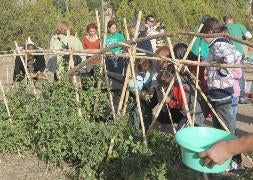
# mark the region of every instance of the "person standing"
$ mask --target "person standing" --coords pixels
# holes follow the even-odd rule
[[[88,49],[95,52],[100,48],[100,40],[97,34],[97,29],[98,31],[97,25],[95,23],[91,23],[87,25],[86,29],[88,34],[83,38],[82,43],[84,49]]]
[[[229,33],[230,34],[234,37],[240,39],[244,39],[244,38],[248,39],[252,38],[252,34],[248,31],[244,25],[238,23],[234,23],[233,18],[231,15],[225,15],[223,18],[225,25],[228,29]],[[245,95],[245,84],[244,71],[240,80],[240,82],[239,80],[241,90],[240,94],[239,101],[240,104],[244,104],[247,103]],[[232,41],[233,45],[234,45],[236,50],[240,52],[242,56],[241,63],[242,64],[244,64],[245,54],[243,45],[241,43],[234,41]]]
[[[147,29],[146,32],[147,36],[150,36],[159,34],[159,31],[158,33],[157,29],[160,25],[160,23],[157,23],[155,26],[155,17],[152,15],[147,15],[145,19],[146,23],[145,25]],[[154,39],[150,40],[150,41],[152,45],[152,48],[153,52],[156,52],[157,47],[155,46],[157,46],[157,42],[156,39]]]
[[[108,51],[115,55],[107,57],[106,62],[107,70],[111,72],[114,72],[122,75],[124,67],[125,63],[123,62],[125,62],[123,58],[114,56],[122,51],[122,47],[117,47],[110,50]],[[107,29],[108,33],[106,37],[106,47],[111,46],[120,42],[125,42],[125,38],[124,37],[121,33],[117,32],[117,25],[115,21],[114,20],[110,20],[107,25]]]
[[[69,23],[65,21],[61,21],[59,22],[58,22],[55,28],[55,34],[51,37],[50,44],[50,50],[61,51],[69,51],[69,48],[73,48],[74,51],[83,50],[82,42],[80,41],[78,37],[71,35],[71,29],[72,29]],[[49,72],[53,73],[52,78],[55,80],[59,80],[67,70],[69,65],[69,55],[63,55],[65,56],[59,55],[55,55],[50,57],[47,64],[47,68]],[[75,66],[81,62],[82,61],[86,59],[86,57],[85,56],[73,55],[74,65]],[[70,33],[68,36],[68,32]]]
[[[40,74],[42,74],[45,70],[46,67],[44,55],[33,55],[30,53],[28,53],[27,56],[27,62],[26,67],[30,76],[33,80],[37,80]],[[16,84],[16,82],[21,82],[25,77],[25,67],[24,67],[20,57],[18,55],[15,60],[15,63],[13,77],[14,84]],[[23,49],[24,50],[26,49],[31,51],[34,50],[38,49],[31,40],[32,39],[28,38],[28,42],[25,48],[24,46]]]
[[[88,33],[87,35],[83,37],[82,42],[83,48],[89,52],[87,53],[95,53],[99,51],[100,45],[100,40],[97,34],[98,27],[97,26],[95,23],[89,23],[86,28]],[[85,75],[89,76],[94,74],[93,66],[97,63],[101,63],[101,59],[98,58],[98,59],[93,60],[92,62],[87,64],[85,70],[84,68],[82,74]]]

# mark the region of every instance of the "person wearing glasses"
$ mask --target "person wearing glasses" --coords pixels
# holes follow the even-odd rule
[[[159,32],[157,30],[158,27],[160,23],[159,23],[155,25],[155,17],[152,15],[147,15],[145,19],[146,23],[145,25],[147,29],[146,32],[147,36],[150,36],[159,34]],[[152,49],[154,53],[155,52],[157,48],[156,47],[157,44],[156,39],[154,39],[150,40],[150,41],[152,45]]]
[[[148,17],[147,15],[145,19],[146,23],[145,25],[146,29],[146,32],[147,36],[156,35],[162,33],[164,33],[165,29],[165,25],[163,23],[159,22],[158,21],[155,25],[155,17],[152,15],[148,15]],[[156,51],[158,47],[157,46],[161,47],[162,46],[164,45],[163,42],[162,38],[158,39],[154,39],[150,40],[152,45],[153,52],[155,52]]]

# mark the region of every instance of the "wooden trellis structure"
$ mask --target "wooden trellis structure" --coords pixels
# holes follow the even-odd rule
[[[141,13],[140,13],[138,18],[138,22],[136,28],[137,29],[133,39],[126,38],[129,39],[124,43],[118,43],[108,47],[103,47],[96,53],[91,53],[87,50],[81,51],[61,51],[43,50],[23,51],[21,52],[17,51],[16,54],[6,54],[0,55],[0,57],[7,57],[20,56],[24,55],[28,53],[35,55],[69,55],[73,58],[73,55],[92,56],[87,59],[76,66],[73,67],[66,72],[65,77],[69,78],[69,76],[75,76],[77,71],[82,68],[89,63],[92,63],[92,61],[103,56],[110,56],[114,55],[107,52],[113,48],[120,47],[127,47],[129,52],[116,55],[119,57],[126,57],[129,62],[129,68],[127,68],[127,72],[125,77],[126,81],[124,86],[120,103],[120,107],[117,107],[119,113],[115,114],[116,111],[112,102],[112,98],[109,98],[112,110],[114,115],[120,114],[124,108],[122,108],[123,102],[127,102],[129,94],[127,96],[127,85],[129,82],[131,76],[133,76],[134,81],[136,80],[136,76],[134,70],[135,63],[135,59],[140,58],[146,60],[165,60],[171,63],[175,66],[176,71],[174,77],[169,86],[165,91],[163,100],[159,104],[159,108],[147,133],[151,131],[156,119],[160,112],[163,105],[164,105],[166,98],[170,91],[175,81],[179,82],[181,92],[184,96],[184,91],[182,87],[181,80],[179,74],[181,69],[184,69],[184,72],[190,77],[192,82],[195,87],[195,91],[199,91],[196,95],[201,95],[209,107],[220,123],[224,130],[229,131],[229,130],[225,122],[221,119],[212,106],[207,97],[201,89],[198,84],[198,80],[195,75],[190,72],[187,66],[195,66],[199,67],[202,66],[206,67],[211,66],[217,67],[232,68],[242,68],[253,69],[253,65],[227,64],[219,64],[212,62],[204,62],[187,60],[187,56],[191,49],[196,37],[207,37],[211,38],[220,37],[225,37],[243,44],[253,48],[253,43],[235,38],[230,35],[222,33],[211,34],[207,34],[190,32],[169,32],[165,33],[141,38],[137,38],[139,25],[140,25]],[[172,54],[172,58],[159,57],[155,53],[153,57],[141,55],[136,54],[136,49],[137,49],[146,53],[152,54],[152,52],[147,52],[147,51],[136,48],[136,43],[153,39],[157,39],[158,38],[167,38],[170,49]],[[170,37],[177,36],[179,35],[191,36],[194,37],[192,41],[184,58],[180,60],[176,59],[173,54],[171,40],[170,42]],[[143,136],[143,140],[145,144],[147,143],[146,138],[146,134],[143,122],[142,111],[141,111],[139,95],[137,88],[137,83],[135,82],[135,93],[138,110],[141,122],[142,132]],[[194,117],[192,117],[187,112],[187,119],[192,126],[194,125]],[[108,78],[105,63],[103,63],[104,70],[106,79]],[[185,109],[189,112],[188,104],[185,98],[184,99],[186,107]],[[107,86],[109,95],[110,93],[110,87]],[[27,75],[30,82],[29,75]],[[10,117],[12,115],[8,113]],[[127,30],[127,27],[124,28]],[[9,112],[9,109],[6,110]]]

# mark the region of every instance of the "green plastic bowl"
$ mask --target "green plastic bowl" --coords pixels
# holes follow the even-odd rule
[[[181,154],[183,163],[187,166],[197,171],[205,173],[219,173],[225,171],[229,166],[231,162],[231,159],[227,160],[227,161],[220,165],[215,165],[212,167],[208,167],[204,165],[203,160],[203,159],[198,157],[198,153],[206,150],[211,147],[214,143],[225,140],[229,140],[237,137],[235,135],[225,131],[213,128],[205,127],[191,127],[189,128],[184,128],[177,132],[176,135],[176,139],[177,143],[181,146]]]

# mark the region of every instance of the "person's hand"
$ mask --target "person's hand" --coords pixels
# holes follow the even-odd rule
[[[36,78],[38,75],[38,73],[34,73],[34,72],[30,74],[31,78]]]
[[[230,148],[229,143],[228,141],[222,141],[215,144],[209,149],[200,153],[199,152],[199,157],[204,158],[204,164],[207,166],[212,166],[216,164],[222,164],[227,160],[233,156],[233,155]]]

